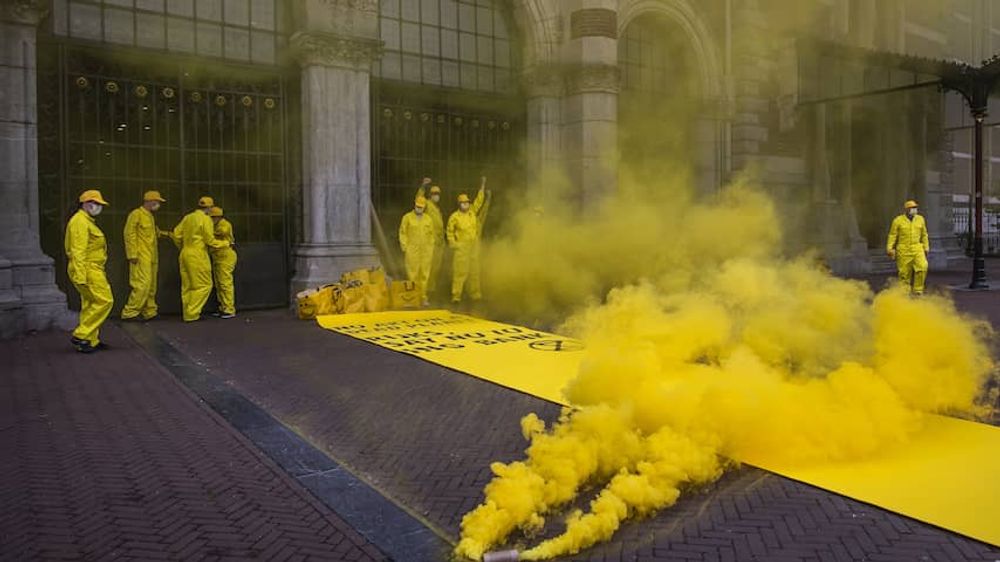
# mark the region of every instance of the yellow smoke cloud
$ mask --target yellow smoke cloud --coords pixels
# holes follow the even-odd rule
[[[906,442],[930,411],[976,415],[976,398],[993,366],[986,343],[989,328],[958,313],[947,297],[912,298],[899,288],[873,294],[864,283],[833,277],[809,258],[781,258],[782,234],[772,201],[744,179],[706,201],[694,200],[678,182],[641,191],[628,184],[585,221],[557,212],[521,216],[521,230],[487,248],[486,275],[496,312],[528,321],[565,319],[558,331],[585,341],[588,353],[577,376],[565,392],[578,409],[566,411],[550,429],[532,414],[522,421],[522,431],[530,443],[524,461],[491,465],[495,476],[485,490],[485,502],[464,517],[457,554],[475,559],[519,530],[528,537],[584,490],[599,489],[587,510],[570,513],[563,533],[521,553],[524,560],[572,554],[608,538],[630,517],[648,515],[673,504],[684,490],[716,479],[733,458],[808,463],[857,458]]]
[[[737,458],[748,462],[819,463],[858,458],[907,443],[929,412],[973,416],[983,413],[976,399],[993,367],[987,342],[991,335],[987,324],[960,315],[946,297],[912,298],[898,287],[875,294],[864,283],[832,277],[812,256],[785,257],[807,245],[808,237],[787,227],[810,228],[802,197],[773,200],[748,172],[717,194],[695,193],[697,131],[701,112],[695,67],[683,61],[684,52],[670,53],[672,93],[623,91],[619,100],[619,186],[599,204],[579,213],[576,191],[556,172],[510,206],[519,211],[509,233],[483,247],[483,280],[492,316],[548,327],[586,342],[587,355],[565,395],[575,406],[548,429],[533,413],[522,420],[522,431],[529,442],[524,461],[493,464],[483,503],[465,516],[456,555],[476,559],[514,534],[523,543],[582,494],[593,494],[587,509],[569,512],[563,533],[522,551],[521,559],[532,560],[571,555],[611,537],[626,519],[650,515],[674,504],[685,490],[713,481]],[[791,43],[783,32],[810,29],[836,33],[834,12],[826,4],[776,0],[763,3],[770,34],[736,34],[735,52],[783,49]]]

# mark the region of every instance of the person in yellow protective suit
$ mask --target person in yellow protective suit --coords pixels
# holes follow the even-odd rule
[[[160,230],[156,227],[154,214],[166,200],[156,191],[147,191],[143,198],[143,204],[128,215],[124,230],[125,253],[129,264],[129,280],[131,291],[126,304],[121,313],[121,319],[126,320],[141,318],[145,320],[153,319],[159,313],[156,301],[158,265],[158,236],[170,236],[169,232]]]
[[[453,272],[451,298],[453,304],[461,303],[463,291],[467,291],[473,302],[481,299],[480,273],[479,260],[482,225],[485,220],[491,193],[485,190],[486,178],[482,177],[479,191],[474,201],[470,201],[469,196],[463,193],[458,196],[459,209],[452,214],[449,218],[446,230],[449,247],[453,250]]]
[[[212,290],[212,268],[207,248],[221,248],[229,243],[215,239],[214,226],[208,214],[215,201],[210,197],[200,197],[198,204],[198,208],[187,214],[173,230],[173,241],[180,247],[179,264],[181,280],[181,295],[184,321],[190,322],[199,320],[204,306]]]
[[[415,198],[414,209],[403,216],[399,229],[399,242],[405,258],[405,265],[408,279],[420,286],[421,301],[424,306],[428,306],[427,290],[433,259],[435,230],[432,218],[426,213],[427,201],[422,195]]]
[[[78,197],[79,207],[69,220],[65,234],[64,245],[67,258],[69,279],[80,294],[81,306],[78,326],[73,330],[71,343],[78,352],[89,353],[108,346],[99,340],[100,328],[108,316],[113,305],[113,295],[105,273],[105,264],[107,260],[107,246],[105,236],[94,220],[108,204],[98,190],[86,190]]]
[[[209,214],[214,224],[214,236],[217,241],[224,241],[228,244],[222,248],[210,248],[213,276],[217,298],[219,302],[219,311],[212,315],[225,319],[230,319],[236,317],[235,302],[235,293],[233,275],[237,261],[237,255],[234,249],[235,242],[232,224],[224,218],[223,209],[214,205],[210,210]]]
[[[930,250],[928,233],[924,218],[918,214],[918,204],[911,199],[904,204],[904,214],[898,216],[892,221],[887,242],[887,255],[896,260],[899,280],[902,284],[910,289],[913,295],[923,295],[928,267],[927,254]]]
[[[434,227],[434,248],[427,289],[428,294],[433,294],[436,289],[444,254],[445,243],[444,222],[440,207],[441,190],[439,186],[431,185],[431,178],[424,178],[423,183],[416,196],[424,196],[426,187],[430,184],[426,213],[432,220]]]

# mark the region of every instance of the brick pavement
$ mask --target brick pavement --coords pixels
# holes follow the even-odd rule
[[[383,560],[384,555],[318,502],[192,396],[116,328],[106,331],[112,350],[83,357],[70,349],[66,335],[53,332],[0,342],[0,461],[0,561],[52,560]]]
[[[490,477],[489,462],[519,459],[524,448],[517,422],[530,411],[550,420],[558,414],[557,406],[471,377],[455,375],[444,368],[317,328],[313,323],[297,321],[284,310],[243,314],[235,321],[183,325],[169,320],[154,325],[157,332],[345,466],[418,514],[445,536],[456,537],[461,516],[481,500],[482,489]],[[859,560],[888,561],[941,560],[1000,561],[1000,550],[889,512],[755,469],[748,468],[729,474],[710,488],[683,496],[679,504],[649,520],[626,523],[613,540],[578,555],[572,560],[804,560],[808,561]]]

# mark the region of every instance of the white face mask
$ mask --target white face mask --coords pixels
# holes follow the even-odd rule
[[[470,203],[466,202],[462,202],[461,204],[460,202],[460,209],[463,211],[468,211],[470,207]]]
[[[104,207],[96,203],[90,202],[84,203],[84,209],[90,216],[95,217],[100,215]]]
[[[423,214],[424,212],[424,208],[416,208],[415,206],[414,211],[418,216]]]
[[[916,208],[912,208],[907,211],[910,217],[915,216],[918,214],[918,209]]]
[[[151,211],[158,211],[160,207],[160,203],[157,202],[157,203],[152,204],[150,208]]]
[[[431,201],[438,203],[440,199],[440,196],[436,194],[435,195],[431,195]]]

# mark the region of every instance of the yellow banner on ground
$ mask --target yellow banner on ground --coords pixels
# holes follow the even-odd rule
[[[929,416],[923,430],[914,436],[908,446],[886,451],[867,460],[812,466],[785,466],[770,459],[738,459],[748,464],[917,519],[1000,547],[1000,428],[946,417]],[[561,389],[576,376],[585,350],[579,341],[526,328],[484,320],[445,311],[414,311],[320,316],[317,320],[322,327],[426,360],[557,404],[568,405]]]
[[[494,322],[444,311],[399,311],[366,314],[328,315],[318,317],[319,324],[323,327],[400,352],[410,354],[464,373],[559,404],[568,405],[562,393],[563,386],[576,374],[583,355],[583,346],[577,341],[527,328]]]

